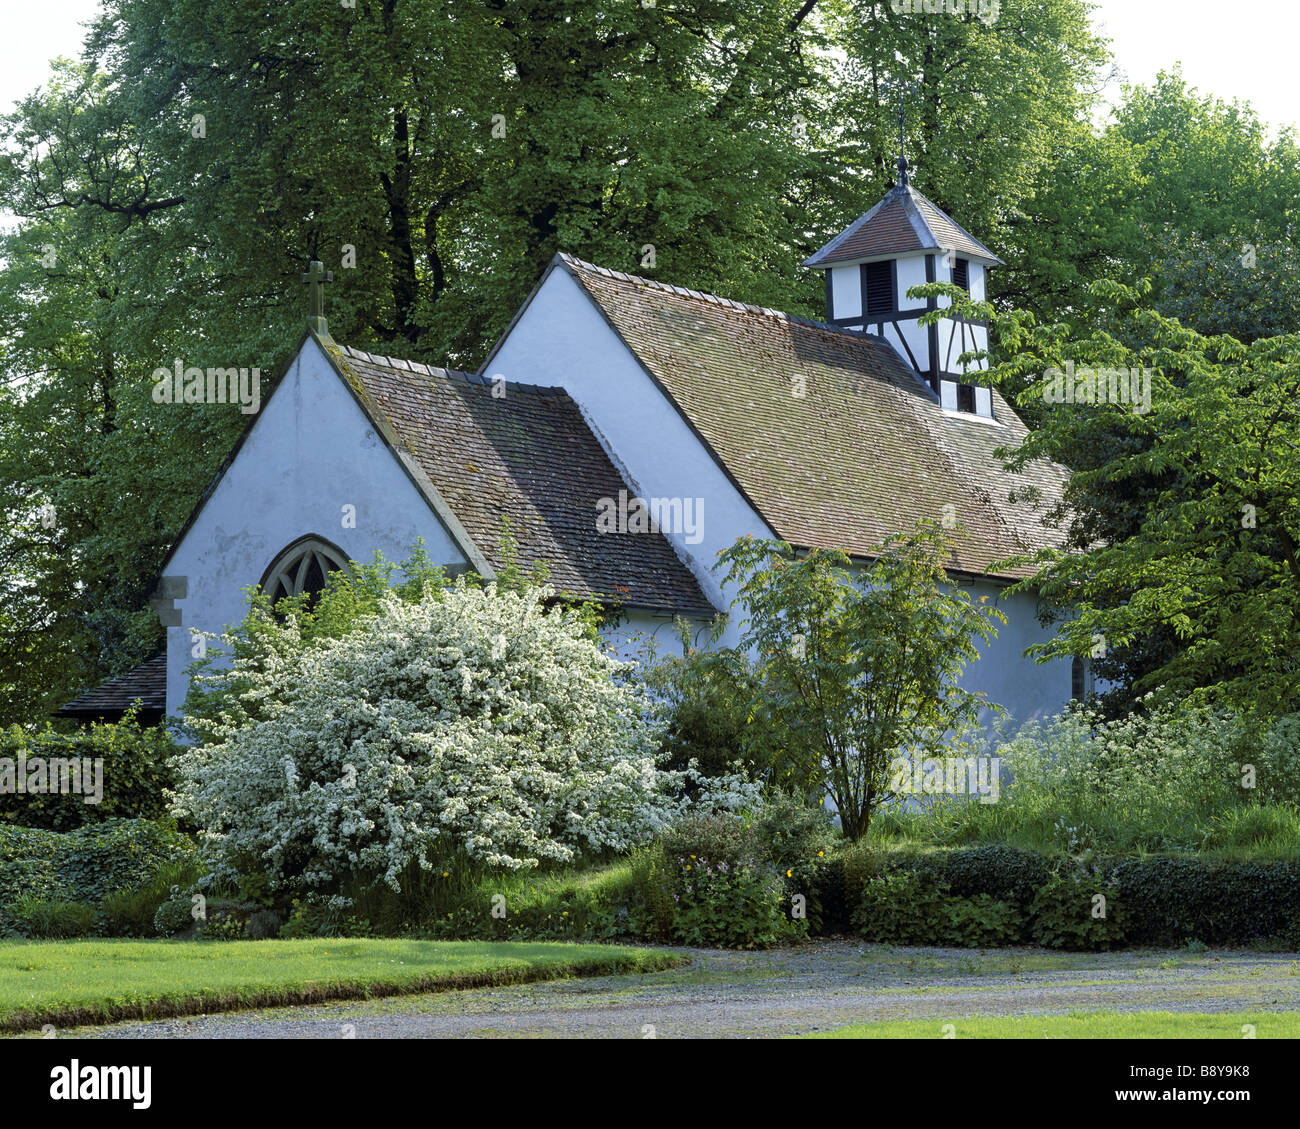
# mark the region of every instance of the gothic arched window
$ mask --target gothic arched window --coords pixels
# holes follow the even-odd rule
[[[337,547],[317,536],[307,536],[295,541],[281,552],[263,576],[259,589],[268,596],[273,604],[285,598],[307,593],[309,597],[308,603],[312,605],[325,587],[327,574],[332,571],[348,569],[347,558]]]

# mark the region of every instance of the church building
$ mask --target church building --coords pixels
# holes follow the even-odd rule
[[[960,527],[949,569],[951,581],[1004,611],[1008,621],[963,679],[1021,721],[1058,711],[1085,688],[1082,660],[1035,664],[1023,652],[1046,637],[1035,595],[1005,591],[1026,572],[997,566],[999,559],[1062,543],[1042,516],[1061,499],[1067,471],[1047,462],[1011,474],[993,451],[1018,446],[1026,428],[1001,396],[971,378],[986,361],[962,363],[961,354],[987,347],[987,327],[953,315],[922,327],[920,317],[948,300],[908,298],[908,289],[929,281],[952,282],[980,300],[999,258],[912,187],[901,159],[899,182],[882,200],[804,262],[825,276],[826,318],[811,320],[556,255],[477,373],[455,372],[351,348],[332,340],[324,318],[320,264],[312,264],[312,316],[291,361],[198,504],[164,563],[152,602],[167,629],[166,659],[155,660],[157,709],[176,714],[184,701],[194,632],[215,632],[242,619],[250,585],[277,596],[320,589],[328,572],[381,555],[392,562],[408,557],[420,537],[434,562],[491,577],[501,568],[507,527],[521,566],[544,565],[556,590],[619,608],[613,641],[631,655],[648,636],[671,648],[674,617],[686,618],[703,638],[714,615],[731,616],[722,643],[736,643],[738,614],[712,565],[742,535],[782,538],[798,548],[839,548],[863,560],[882,539],[925,518]],[[129,675],[92,692],[99,716],[111,716],[116,682],[127,692],[142,681]],[[63,709],[85,717],[88,697]]]

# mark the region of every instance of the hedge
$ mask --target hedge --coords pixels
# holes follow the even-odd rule
[[[161,727],[142,727],[129,719],[119,723],[99,723],[73,733],[61,733],[49,728],[34,734],[16,726],[0,731],[0,823],[62,831],[114,818],[158,818],[166,813],[164,790],[175,786],[168,762],[178,747]],[[23,765],[29,776],[36,770],[53,779],[61,778],[77,791],[17,791]],[[99,779],[103,792],[98,802],[89,802],[79,787],[94,791],[96,775],[92,765],[102,761]],[[67,767],[64,772],[50,771],[52,761]]]
[[[169,824],[144,820],[117,820],[86,826],[67,833],[0,825],[0,933],[14,930],[16,924],[7,908],[24,896],[52,900],[99,902],[110,892],[137,887],[148,882],[162,865],[195,855],[193,843]]]
[[[871,915],[888,914],[888,890],[928,890],[957,901],[989,900],[1016,908],[1025,920],[1018,943],[1031,944],[1047,936],[1059,947],[1074,947],[1063,940],[1062,918],[1069,907],[1079,904],[1078,948],[1129,946],[1180,947],[1192,939],[1213,946],[1264,944],[1300,945],[1300,862],[1208,860],[1159,856],[1097,858],[1084,863],[1067,856],[1050,856],[1007,846],[984,846],[918,855],[880,856],[883,875],[912,876],[911,885],[883,884],[867,894],[862,881],[851,881],[844,873],[844,853],[823,868],[817,884],[828,931],[841,929],[851,921],[870,930]],[[1107,924],[1091,929],[1090,898],[1081,894],[1108,890]],[[910,922],[913,932],[927,928],[914,912],[900,907],[895,915]],[[942,944],[935,938],[916,935],[907,944]],[[879,922],[876,930],[893,937],[895,923]],[[935,928],[947,926],[936,911]],[[1068,880],[1066,895],[1056,874]],[[1077,897],[1067,894],[1070,886],[1081,892]]]

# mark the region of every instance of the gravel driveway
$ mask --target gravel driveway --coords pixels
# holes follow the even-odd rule
[[[167,1020],[59,1032],[68,1037],[163,1038],[716,1037],[769,1037],[825,1030],[872,1019],[934,1018],[936,1026],[973,1015],[1059,1013],[1080,1009],[1201,1011],[1300,1010],[1300,954],[1154,952],[1075,955],[1029,949],[980,951],[926,948],[890,948],[846,941],[824,941],[759,954],[685,949],[692,962],[684,968],[655,974],[605,977]]]

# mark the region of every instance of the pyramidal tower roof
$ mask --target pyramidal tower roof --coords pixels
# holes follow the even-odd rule
[[[803,266],[822,270],[831,266],[921,251],[950,250],[982,261],[990,265],[1001,265],[1001,260],[932,202],[918,191],[904,177],[880,202],[804,261]]]

